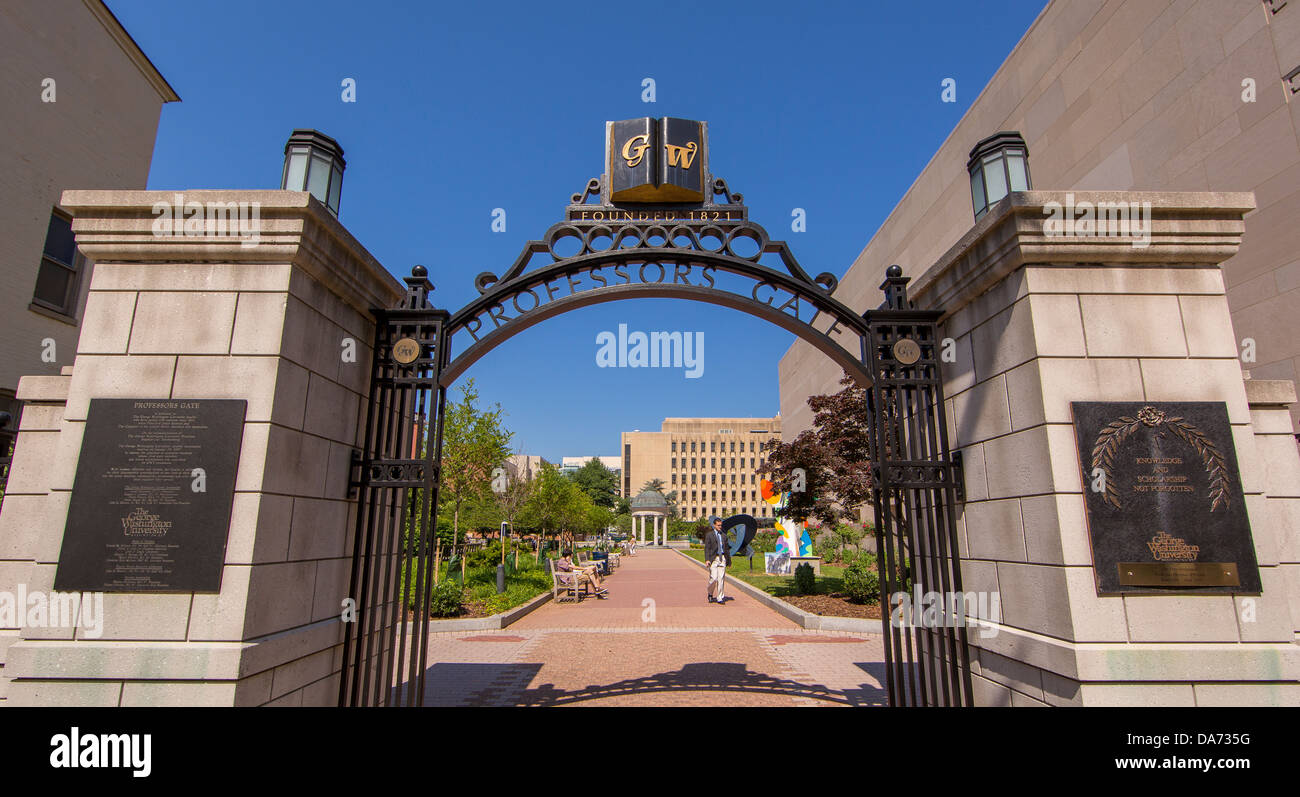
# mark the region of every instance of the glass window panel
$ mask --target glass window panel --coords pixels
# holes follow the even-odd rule
[[[1006,177],[1001,157],[997,154],[984,158],[983,170],[987,194],[987,203],[991,205],[1007,195]]]
[[[335,172],[331,184],[328,205],[333,212],[337,215],[339,204],[341,191],[342,173]]]
[[[1007,165],[1010,176],[1010,186],[1012,191],[1024,191],[1029,189],[1028,178],[1024,158],[1018,155],[1012,155],[1007,158]]]
[[[39,269],[34,297],[41,302],[52,306],[67,314],[67,301],[73,275],[72,271],[47,258],[43,259]]]
[[[57,213],[51,213],[44,249],[45,255],[65,264],[71,266],[75,257],[75,241],[70,221]]]
[[[284,184],[286,190],[303,191],[308,157],[306,149],[295,149],[291,151]]]
[[[308,175],[308,191],[319,200],[323,201],[327,200],[328,184],[330,173],[330,164],[329,160],[314,153],[311,158],[311,165]]]
[[[982,169],[976,169],[971,175],[971,190],[973,206],[977,217],[983,213],[986,208],[987,204],[985,200]]]

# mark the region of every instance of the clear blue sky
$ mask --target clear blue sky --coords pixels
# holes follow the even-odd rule
[[[454,312],[477,294],[471,279],[480,271],[504,272],[523,246],[559,220],[570,195],[602,171],[604,120],[670,115],[709,121],[711,170],[745,195],[751,218],[790,243],[806,271],[842,275],[1041,10],[1044,1],[907,3],[673,2],[612,4],[376,2],[237,0],[216,5],[158,0],[109,0],[110,7],[184,100],[163,108],[148,188],[279,188],[284,143],[294,127],[316,128],[338,139],[348,160],[339,218],[378,260],[400,277],[418,262],[429,267],[438,304]],[[487,402],[501,402],[518,449],[556,461],[562,456],[618,454],[620,431],[657,430],[664,416],[771,416],[779,410],[777,364],[794,336],[744,313],[692,302],[637,299],[586,308],[543,322],[494,350],[467,371]],[[597,368],[596,335],[623,322],[632,330],[704,332],[705,373],[694,380],[673,369]],[[942,79],[957,80],[957,103],[940,102]],[[340,83],[349,76],[357,82],[357,102],[343,103]],[[807,232],[791,232],[791,210],[806,209]],[[491,232],[491,212],[506,209],[507,232]],[[641,102],[644,77],[656,80],[656,103]]]

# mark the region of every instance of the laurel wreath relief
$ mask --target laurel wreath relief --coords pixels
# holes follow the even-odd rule
[[[1117,510],[1121,507],[1121,502],[1116,492],[1111,488],[1114,457],[1125,440],[1142,426],[1154,427],[1163,425],[1191,446],[1201,458],[1210,479],[1211,512],[1229,505],[1229,480],[1226,459],[1213,442],[1194,426],[1181,417],[1169,417],[1162,411],[1146,405],[1137,413],[1137,417],[1122,417],[1106,426],[1098,436],[1092,452],[1092,467],[1103,471],[1105,477],[1102,493],[1103,500]]]

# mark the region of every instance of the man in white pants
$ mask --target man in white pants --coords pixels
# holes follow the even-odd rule
[[[704,542],[706,562],[709,574],[708,591],[708,602],[725,605],[724,591],[726,570],[731,562],[729,547],[725,536],[722,531],[722,520],[714,515],[711,519],[711,529],[706,533]],[[714,587],[715,582],[717,585],[715,598]]]

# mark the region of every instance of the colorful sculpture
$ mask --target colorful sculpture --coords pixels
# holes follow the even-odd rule
[[[775,528],[782,534],[777,540],[776,553],[791,556],[810,556],[812,552],[812,541],[807,529],[807,522],[799,523],[781,514],[788,504],[789,492],[775,493],[771,482],[764,478],[760,484],[760,494],[764,502],[771,506],[776,520]]]

